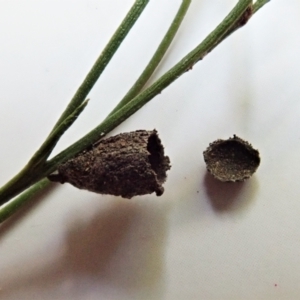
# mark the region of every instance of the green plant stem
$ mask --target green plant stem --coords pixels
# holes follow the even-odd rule
[[[139,109],[163,90],[184,73],[188,71],[220,42],[227,33],[241,17],[251,2],[251,0],[240,0],[233,10],[229,14],[217,27],[214,31],[205,38],[203,42],[182,59],[174,66],[149,87],[138,95],[85,136],[46,163],[51,171],[55,170],[58,165],[72,157],[97,141],[101,137],[105,135],[115,128]]]
[[[120,124],[134,113],[168,86],[180,76],[192,68],[196,62],[200,60],[218,44],[235,25],[252,2],[251,0],[240,0],[234,8],[224,20],[218,25],[216,29],[205,38],[203,42],[194,49],[159,79],[111,116],[85,136],[46,163],[43,169],[39,172],[34,172],[36,176],[35,178],[30,178],[29,182],[25,181],[13,186],[9,186],[0,193],[1,205],[28,187],[28,183],[34,183],[53,172],[58,166],[60,164],[74,156],[98,140]]]
[[[117,111],[135,97],[140,92],[147,82],[161,61],[167,51],[177,32],[182,22],[191,3],[191,0],[183,0],[181,5],[178,11],[167,32],[153,56],[144,70],[140,76],[129,91],[117,105],[109,114],[106,119]]]
[[[51,152],[58,140],[56,140],[57,134],[57,130],[61,130],[65,120],[77,110],[83,103],[87,95],[90,91],[114,54],[150,0],[136,0],[128,13],[120,25],[95,63],[65,110],[53,128],[51,132],[45,141],[22,170],[0,189],[0,206],[40,179],[41,170],[45,169],[44,164]]]
[[[180,76],[191,69],[191,68],[209,52],[221,42],[226,35],[241,17],[251,3],[251,0],[240,0],[233,10],[229,14],[206,39],[173,67],[149,87],[138,95],[85,136],[47,162],[45,168],[39,175],[38,180],[48,175],[52,172],[57,169],[58,165],[69,159],[99,140],[99,138],[104,136],[133,114],[168,86]]]
[[[272,0],[258,0],[254,3],[253,8],[253,14],[255,13],[266,4]]]
[[[75,121],[86,106],[88,102],[88,99],[81,104],[67,117],[57,126],[56,127],[41,146],[39,149],[33,156],[30,160],[26,167],[29,171],[32,169],[36,169],[43,165],[46,161],[53,149],[54,148],[61,137],[65,132]]]
[[[116,127],[136,111],[158,94],[180,76],[191,68],[195,63],[201,59],[225,38],[228,33],[235,25],[252,1],[246,0],[240,0],[236,6],[218,27],[197,47],[186,56],[177,64],[147,89],[137,96],[89,133],[78,141],[63,151],[46,163],[44,167],[36,177],[20,187],[12,185],[0,190],[0,203],[4,203],[10,200],[10,199],[52,172],[56,169],[58,165],[72,157],[92,144]],[[12,202],[16,201],[16,197]],[[0,212],[0,220],[1,218],[1,210]]]
[[[136,0],[134,4],[118,28],[97,60],[91,69],[73,97],[65,110],[55,125],[53,130],[80,105],[85,100],[87,96],[115,53],[124,39],[139,17],[146,6],[150,0]]]
[[[46,188],[52,184],[47,178],[45,178],[35,184],[24,192],[19,196],[12,201],[0,208],[0,223],[4,222],[7,219],[17,211],[26,203],[34,197],[40,194]]]

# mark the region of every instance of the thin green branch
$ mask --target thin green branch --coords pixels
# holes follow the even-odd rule
[[[128,103],[85,136],[51,159],[37,175],[36,173],[34,178],[30,178],[29,182],[20,182],[14,186],[9,186],[1,192],[0,189],[0,204],[4,203],[25,189],[29,183],[34,183],[39,180],[48,175],[56,169],[58,165],[74,156],[94,143],[113,129],[115,128],[139,109],[163,90],[179,77],[189,70],[218,44],[235,25],[239,21],[243,14],[252,2],[251,0],[240,0],[234,8],[224,20],[218,25],[216,29],[205,38],[203,42],[187,55],[178,63],[148,88],[142,92]]]
[[[21,186],[11,186],[10,189],[0,190],[0,203],[4,203],[30,186],[39,180],[48,175],[56,169],[58,165],[72,157],[92,144],[116,127],[159,93],[179,77],[187,71],[196,63],[200,60],[217,45],[228,36],[228,34],[240,20],[252,1],[248,0],[240,0],[236,6],[218,27],[197,47],[186,56],[165,74],[147,89],[137,96],[85,136],[50,160],[46,164],[39,174]],[[260,3],[255,12],[262,7],[262,1],[256,1]],[[20,198],[18,197],[8,204],[12,204]],[[2,212],[0,209],[0,220],[2,220]],[[24,198],[24,202],[28,200]],[[266,0],[264,4],[268,2]]]
[[[50,134],[46,140],[23,169],[14,177],[1,188],[0,192],[1,196],[0,201],[0,205],[6,203],[5,199],[12,191],[17,190],[22,191],[24,186],[26,186],[32,182],[36,182],[40,177],[38,177],[41,172],[45,167],[46,160],[60,138],[67,129],[72,125],[79,115],[83,110],[87,104],[88,100],[84,102],[70,115]]]
[[[26,203],[34,197],[38,196],[40,193],[44,192],[45,188],[49,187],[51,183],[48,179],[45,178],[35,184],[19,196],[12,201],[5,205],[0,208],[0,223],[4,222],[7,219],[17,211]]]
[[[223,39],[227,38],[227,37],[240,28],[245,25],[254,14],[261,8],[271,0],[259,0],[252,4],[250,5],[246,11],[244,15],[240,20],[240,21],[236,23],[236,24],[227,34]]]
[[[47,151],[52,147],[49,147],[49,141],[53,141],[54,134],[61,123],[81,105],[112,57],[146,6],[150,0],[136,0],[134,4],[119,27],[118,28],[109,42],[97,60],[81,85],[65,110],[53,128],[47,139],[38,151],[21,171],[0,189],[0,206],[24,190],[29,186],[43,177],[38,176],[41,172],[40,170],[45,166],[36,164],[42,162],[50,155],[51,151]],[[42,149],[46,151],[45,153],[42,153]]]
[[[260,9],[266,4],[272,0],[258,0],[254,3],[253,8],[253,14],[255,13]]]
[[[134,4],[120,25],[95,63],[80,86],[65,110],[57,122],[53,129],[53,130],[68,116],[84,101],[98,79],[121,44],[126,36],[141,14],[146,6],[150,0],[136,0]]]
[[[43,165],[46,161],[52,151],[61,137],[65,132],[75,121],[86,106],[88,102],[88,100],[86,100],[80,105],[67,117],[56,127],[41,146],[39,149],[33,156],[29,162],[26,167],[29,170],[36,169]]]
[[[51,171],[55,170],[59,164],[75,155],[97,141],[101,137],[105,135],[120,124],[143,106],[184,73],[188,71],[200,60],[217,45],[236,23],[241,17],[251,3],[251,0],[240,0],[238,3],[225,19],[218,25],[216,29],[205,38],[203,42],[194,49],[159,79],[111,116],[85,136],[75,143],[50,160],[47,164]]]
[[[168,30],[156,51],[146,67],[140,76],[128,92],[118,104],[110,113],[107,118],[112,115],[131,100],[140,92],[152,75],[164,56],[173,40],[182,22],[191,3],[191,0],[183,0],[181,5],[177,13]]]

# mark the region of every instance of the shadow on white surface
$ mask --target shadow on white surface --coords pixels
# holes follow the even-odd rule
[[[218,213],[229,212],[241,212],[247,209],[253,202],[258,188],[258,184],[255,178],[255,176],[244,182],[226,183],[217,180],[210,174],[207,171],[204,177],[204,184],[207,196],[214,211]]]
[[[156,298],[160,299],[164,290],[164,253],[166,237],[166,210],[153,202],[142,201],[140,204],[134,201],[124,201],[113,199],[112,204],[100,210],[87,222],[74,218],[69,225],[63,242],[57,258],[53,261],[42,258],[33,257],[24,264],[17,264],[9,270],[9,274],[1,285],[1,299],[35,299],[36,291],[42,289],[38,296],[45,295],[47,300],[47,290],[52,291],[55,286],[58,294],[56,299],[80,299],[80,295],[92,294],[97,286],[99,296],[111,295],[112,291],[121,295],[139,294],[144,295],[149,293]]]
[[[38,195],[34,197],[29,201],[27,203],[23,204],[23,206],[8,219],[4,222],[5,223],[0,224],[0,239],[4,238],[9,232],[21,223],[23,219],[25,219],[28,215],[29,214],[33,212],[33,210],[37,208],[41,202],[52,194],[57,186],[56,184],[51,184]]]

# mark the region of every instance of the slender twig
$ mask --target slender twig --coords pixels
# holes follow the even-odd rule
[[[51,152],[51,151],[44,152],[45,148],[42,146],[37,152],[34,156],[21,172],[20,172],[10,181],[4,186],[0,190],[0,205],[4,203],[9,200],[20,192],[24,190],[29,185],[49,174],[47,166],[41,165]],[[181,6],[177,15],[172,23],[170,30],[167,33],[167,37],[163,39],[163,43],[159,52],[154,55],[156,55],[155,59],[152,59],[152,66],[148,68],[147,73],[143,75],[143,80],[147,80],[147,76],[151,77],[150,73],[154,71],[152,67],[157,66],[162,57],[163,53],[171,42],[172,39],[182,20],[191,1],[189,0],[184,0]],[[79,89],[80,90],[83,86],[89,85],[90,77],[89,77],[93,70],[99,71],[101,68],[101,61],[99,58],[85,80]],[[52,132],[48,138],[46,142],[51,139],[58,125],[59,128],[59,121],[55,126]],[[71,101],[72,105],[70,103],[67,109],[74,104],[74,98],[77,105],[79,97],[74,97]],[[107,46],[104,51],[105,54],[108,47]],[[131,10],[135,11],[133,6]],[[129,13],[125,19],[129,19],[128,18]],[[75,95],[80,94],[78,91]],[[50,149],[48,144],[47,149]],[[42,172],[44,169],[46,173]],[[120,25],[123,26],[124,22]],[[103,56],[102,54],[100,58]]]
[[[241,19],[240,21],[236,23],[236,24],[227,34],[223,39],[227,38],[227,37],[240,28],[245,25],[254,14],[261,8],[266,4],[272,0],[258,0],[253,4],[249,6],[245,14]]]
[[[65,132],[76,120],[80,114],[84,109],[88,103],[88,99],[81,104],[67,117],[55,128],[38,150],[33,156],[30,160],[26,167],[29,170],[38,168],[43,165],[61,137]]]
[[[253,8],[253,13],[255,13],[266,4],[272,0],[258,0],[254,3]]]
[[[59,164],[72,157],[92,144],[116,127],[154,97],[175,80],[187,71],[223,40],[241,18],[251,3],[253,2],[249,0],[240,0],[236,6],[218,27],[197,47],[186,56],[152,85],[134,98],[124,106],[89,133],[78,141],[63,151],[46,163],[45,167],[35,179],[30,181],[30,185],[46,176],[55,170]],[[27,188],[28,184],[21,187],[17,187],[17,191],[13,186],[10,190],[2,191],[0,189],[0,198],[3,203],[7,201]],[[260,3],[259,9],[262,7],[261,2],[263,1],[256,1]],[[1,209],[0,211],[0,220],[1,218]],[[264,4],[268,2],[266,0]]]
[[[71,113],[84,101],[96,82],[123,41],[139,17],[146,6],[150,0],[136,0],[134,4],[120,25],[95,63],[80,86],[65,110],[55,125],[53,130]]]
[[[193,50],[160,78],[149,87],[133,99],[127,104],[85,136],[47,162],[42,171],[37,174],[35,173],[36,178],[31,178],[31,182],[36,182],[52,172],[63,162],[72,157],[97,141],[100,137],[105,135],[120,124],[158,94],[181,75],[192,68],[195,63],[200,60],[218,44],[235,25],[252,2],[251,0],[240,0],[234,8],[224,20],[217,27],[214,31],[207,36],[202,43]],[[2,191],[1,200],[0,204],[4,203],[27,188],[28,183],[24,181],[24,185],[21,181],[20,185],[10,186]]]
[[[0,189],[0,206],[6,202],[43,177],[38,176],[45,168],[44,164],[49,155],[57,142],[55,138],[58,128],[62,129],[61,125],[75,110],[75,115],[78,107],[82,105],[87,95],[94,85],[112,57],[146,6],[150,0],[136,0],[135,2],[121,24],[118,28],[98,59],[88,74],[65,110],[53,128],[47,139],[40,148],[34,155],[23,169]]]
[[[221,41],[241,17],[252,2],[251,0],[240,0],[233,10],[229,14],[217,27],[214,31],[207,36],[202,43],[194,49],[159,79],[111,116],[85,136],[47,162],[43,170],[39,171],[38,177],[34,178],[35,182],[40,179],[48,175],[55,170],[61,163],[74,156],[85,149],[115,128],[158,94],[180,76],[189,70]],[[3,194],[7,200],[14,196],[27,187],[25,183],[23,187],[16,187],[22,190],[16,191],[15,186],[12,190],[7,189]]]
[[[191,0],[183,0],[176,15],[171,24],[166,34],[160,44],[157,50],[148,64],[146,68],[130,90],[120,102],[116,108],[110,113],[112,114],[131,100],[135,96],[139,93],[153,73],[165,54],[171,43],[175,35],[179,28],[191,2]],[[42,146],[33,157],[28,165],[33,166],[40,162],[37,160],[48,158],[46,156],[50,150],[45,154],[44,148],[47,146],[49,149],[49,141],[54,137],[52,136],[57,136],[55,128],[54,128],[52,133],[45,142]],[[87,77],[87,81],[89,79],[89,75],[92,74],[93,69],[98,70],[103,70],[103,61],[101,61],[101,58],[105,57],[106,50],[114,47],[107,45],[103,53],[97,61]],[[4,220],[10,213],[7,213],[7,209],[10,212],[10,206],[6,206],[2,209],[3,213],[0,209],[0,220]],[[80,103],[78,96],[79,92],[78,91],[71,101],[73,106]],[[27,201],[27,197],[22,197],[27,191],[20,196],[13,200],[12,202]],[[28,191],[32,189],[38,189],[41,185],[42,180],[33,185]],[[113,37],[110,42],[111,45],[115,44]],[[56,128],[62,127],[57,122]],[[25,173],[24,171],[20,173],[21,178]],[[85,82],[81,85],[81,89],[84,86]],[[12,206],[13,209],[19,206]],[[5,216],[1,219],[2,214]],[[32,195],[30,193],[25,195]],[[62,123],[66,123],[64,120]],[[67,112],[64,113],[66,116]],[[27,172],[28,169],[24,170]]]
[[[164,56],[167,51],[177,32],[191,3],[191,0],[183,0],[181,5],[177,13],[168,30],[156,51],[146,67],[142,73],[125,96],[123,98],[117,105],[109,114],[106,119],[117,111],[135,97],[140,92],[152,75]]]
[[[59,139],[63,134],[74,122],[85,107],[88,101],[84,102],[58,126],[56,128],[48,137],[39,149],[33,156],[23,169],[13,178],[1,188],[1,192],[5,195],[5,191],[9,191],[13,189],[21,189],[21,192],[23,186],[33,181],[36,181],[37,176],[44,167],[45,165],[45,161],[53,149]],[[1,204],[5,203],[7,201],[1,201]]]
[[[90,132],[85,136],[50,160],[47,164],[52,172],[57,166],[67,159],[72,157],[89,146],[97,141],[100,137],[105,135],[124,121],[162,91],[180,76],[189,70],[221,41],[226,34],[235,24],[241,17],[251,2],[251,0],[240,0],[233,10],[229,14],[217,27],[214,31],[207,36],[204,41],[182,59],[173,67],[163,75],[159,79],[111,116]]]
[[[24,192],[19,196],[12,201],[0,208],[0,223],[4,222],[7,219],[17,211],[26,203],[34,197],[38,195],[42,192],[43,192],[46,187],[50,186],[51,182],[46,178],[44,178],[44,179],[35,184]]]

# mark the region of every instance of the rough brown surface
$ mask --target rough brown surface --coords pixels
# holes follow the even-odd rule
[[[207,167],[208,171],[216,178],[224,182],[228,181],[229,182],[242,181],[252,176],[252,175],[257,169],[260,163],[260,159],[259,152],[252,148],[251,144],[234,135],[233,137],[226,140],[217,140],[209,145],[209,146],[203,154]]]
[[[134,132],[124,133],[102,140],[91,149],[81,153],[74,158],[59,166],[58,173],[49,175],[50,180],[62,183],[68,182],[78,188],[83,189],[102,194],[108,194],[130,198],[137,195],[149,194],[154,192],[159,196],[163,194],[164,189],[162,185],[165,181],[167,176],[166,171],[170,169],[170,161],[168,157],[164,155],[164,149],[158,136],[156,130],[151,131],[139,130]]]
[[[253,13],[253,5],[251,4],[246,10],[245,12],[239,21],[238,20],[239,26],[242,26],[246,24],[251,17]]]

